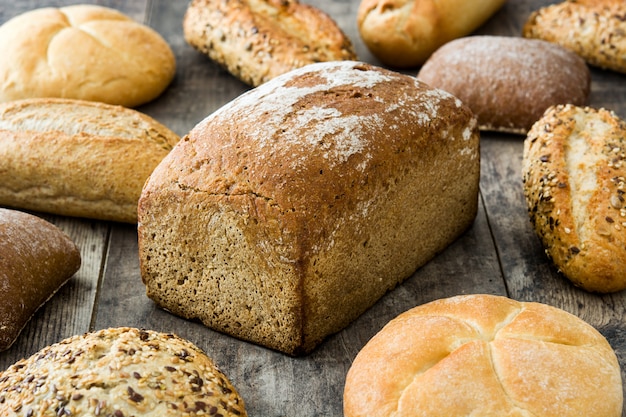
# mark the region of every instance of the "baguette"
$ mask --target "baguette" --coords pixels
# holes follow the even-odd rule
[[[190,342],[175,335],[134,328],[121,327],[105,329],[72,337],[42,349],[30,357],[17,362],[0,374],[0,415],[5,416],[105,416],[120,417],[203,416],[246,417],[245,403],[231,383],[204,351]]]
[[[575,284],[588,291],[604,293],[619,291],[626,288],[626,206],[624,197],[626,182],[626,123],[608,110],[566,105],[551,107],[529,132],[524,144],[522,172],[524,191],[531,223],[545,248],[546,253],[561,273]]]
[[[558,44],[578,54],[591,65],[619,72],[626,73],[626,3],[622,0],[570,0],[541,8],[530,15],[523,28],[522,35],[528,38],[541,39]]]
[[[434,51],[449,41],[468,35],[485,23],[504,4],[505,0],[392,0],[362,0],[357,11],[357,26],[362,39],[370,51],[384,64],[399,68],[415,67],[424,63]]]
[[[177,135],[151,118],[134,110],[102,103],[64,99],[29,99],[0,104],[0,205],[62,215],[132,223],[136,222],[137,203],[143,184],[154,168],[179,140]]]
[[[78,270],[81,264],[81,255],[75,243],[63,232],[52,224],[36,216],[18,211],[0,208],[0,299],[0,351],[6,350],[12,345],[35,312],[63,286]]]
[[[224,67],[237,78],[252,86],[257,86],[285,72],[316,62],[357,59],[350,40],[327,14],[312,6],[300,3],[296,0],[235,0],[231,1],[211,0],[193,0],[189,5],[184,18],[183,27],[186,41],[195,48]]]

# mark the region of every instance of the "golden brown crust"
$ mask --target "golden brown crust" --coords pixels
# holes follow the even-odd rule
[[[133,20],[116,10],[94,5],[76,5],[67,7],[37,9],[18,16],[0,26],[0,50],[4,51],[0,65],[0,102],[39,97],[56,97],[96,101],[129,107],[135,107],[154,99],[168,86],[175,74],[175,58],[168,44],[159,34],[150,28]]]
[[[479,137],[475,119],[468,108],[450,94],[428,87],[414,78],[358,62],[345,61],[310,65],[271,80],[221,108],[195,127],[156,169],[147,183],[139,203],[139,232],[141,271],[149,296],[167,309],[187,318],[200,318],[207,326],[292,354],[308,353],[328,335],[342,329],[384,294],[455,240],[473,221],[476,214],[479,170]]]
[[[626,288],[626,206],[624,197],[626,182],[626,123],[609,111],[568,105],[551,107],[529,132],[524,145],[523,170],[524,191],[531,221],[545,248],[547,254],[562,273],[575,284],[587,290],[602,293],[618,291]]]
[[[590,416],[621,417],[623,397],[619,363],[610,345],[598,331],[580,319],[562,310],[541,303],[519,302],[503,297],[477,294],[437,300],[409,310],[391,321],[359,351],[347,375],[344,393],[344,416],[349,417],[405,416],[418,417],[506,416],[565,417]]]
[[[591,84],[590,72],[583,59],[572,52],[552,43],[539,40],[498,36],[472,36],[449,42],[434,53],[421,69],[417,77],[433,87],[445,90],[462,100],[477,116],[480,129],[525,134],[550,105],[565,104],[583,105],[587,103]]]
[[[0,204],[7,206],[57,214],[133,223],[136,222],[136,206],[143,184],[154,168],[180,139],[177,135],[147,115],[122,107],[87,101],[63,99],[27,99],[0,104]]]
[[[414,67],[424,63],[436,49],[448,42],[471,33],[485,22],[504,4],[506,0],[484,0],[479,2],[462,0],[362,0],[357,13],[357,23],[361,37],[371,52],[386,65],[403,68]]]
[[[36,216],[18,211],[0,208],[0,300],[0,351],[8,349],[16,339],[33,314],[69,280],[79,268],[81,264],[80,252],[72,240],[56,226]]]
[[[571,0],[544,7],[532,13],[524,26],[522,33],[524,37],[541,39],[558,44],[573,51],[582,57],[591,65],[626,73],[626,3],[622,0]]]
[[[187,415],[191,416],[210,415],[221,415],[225,417],[243,417],[247,415],[244,402],[228,379],[202,350],[190,342],[172,334],[123,327],[106,329],[69,338],[41,350],[29,358],[20,360],[0,374],[0,413],[4,416],[30,416],[53,417],[62,415],[81,416],[154,416]]]
[[[211,0],[195,0],[190,3],[183,22],[185,38],[188,43],[226,68],[232,74],[249,85],[257,86],[281,74],[311,63],[340,60],[355,60],[356,56],[351,42],[332,19],[320,10],[310,5],[300,3],[296,0],[235,0],[231,1]]]

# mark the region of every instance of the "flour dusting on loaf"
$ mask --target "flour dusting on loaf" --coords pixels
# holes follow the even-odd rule
[[[359,62],[345,61],[310,65],[284,74],[242,95],[200,122],[157,167],[145,185],[139,205],[139,238],[142,276],[149,296],[166,309],[187,318],[197,318],[210,327],[291,354],[308,353],[327,336],[343,328],[388,291],[454,241],[472,222],[476,214],[479,167],[478,128],[472,112],[451,94],[430,88],[412,77]]]

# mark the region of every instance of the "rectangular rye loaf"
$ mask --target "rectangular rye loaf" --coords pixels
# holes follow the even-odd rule
[[[412,77],[362,63],[349,61],[313,64],[278,77],[242,95],[203,120],[166,157],[147,181],[139,201],[139,251],[142,277],[149,297],[162,307],[185,318],[198,319],[210,328],[292,355],[307,354],[329,335],[341,330],[400,282],[444,249],[471,225],[477,212],[479,169],[479,135],[474,115],[459,100],[445,92],[431,88]]]

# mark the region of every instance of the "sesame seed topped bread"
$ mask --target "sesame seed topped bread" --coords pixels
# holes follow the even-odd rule
[[[593,327],[577,317],[560,309],[540,303],[515,301],[501,296],[474,294],[441,299],[413,308],[393,319],[366,344],[357,355],[347,374],[344,391],[344,417],[503,417],[618,417],[622,415],[623,398],[620,368],[615,353],[605,338]]]
[[[35,312],[59,290],[78,270],[81,264],[81,255],[75,243],[62,231],[52,224],[34,215],[10,209],[0,208],[0,300],[0,351],[6,350],[12,345]]]
[[[531,14],[524,25],[522,33],[524,37],[541,39],[558,44],[576,53],[585,59],[589,64],[603,68],[626,73],[626,2],[622,0],[569,0],[541,8]]]
[[[88,101],[64,99],[27,99],[0,104],[0,205],[63,215],[133,223],[137,220],[137,203],[143,184],[154,168],[180,139],[176,134],[150,117],[132,109]]]
[[[283,73],[312,63],[339,60],[355,60],[356,56],[353,46],[350,40],[327,14],[313,6],[301,3],[297,0],[192,0],[189,5],[183,21],[184,35],[187,42],[195,48],[223,66],[232,74],[243,82],[253,86],[257,86]]]
[[[59,8],[50,7],[32,10],[15,17],[0,26],[0,50],[3,58],[0,62],[0,102],[31,98],[54,97],[97,101],[134,108],[159,96],[169,84],[175,75],[175,57],[168,44],[157,32],[114,9],[93,5],[81,4]]]
[[[547,254],[562,273],[576,285],[589,291],[605,293],[626,289],[626,162],[626,123],[608,110],[566,105],[551,107],[529,132],[524,144],[522,172],[525,196],[532,225],[540,238]]]
[[[422,67],[417,75],[418,79],[432,86],[449,92],[463,101],[477,116],[480,129],[488,131],[498,131],[517,134],[525,134],[550,105],[565,104],[585,105],[591,90],[591,74],[584,60],[569,50],[545,41],[516,37],[494,36],[471,36],[452,41],[439,48]]]
[[[360,36],[371,52],[386,65],[399,68],[415,67],[424,63],[434,51],[449,41],[468,35],[478,28],[502,7],[506,0],[482,0],[478,1],[452,0],[361,0],[357,13],[357,23]]]
[[[125,417],[156,416],[247,416],[244,401],[226,377],[202,350],[190,342],[175,335],[146,330],[120,327],[107,329],[72,337],[42,349],[29,358],[18,361],[0,374],[0,415],[5,416],[72,416],[77,417],[100,416]]]
[[[290,354],[308,353],[327,336],[342,329],[386,293],[445,248],[471,225],[477,212],[479,168],[479,133],[472,112],[451,94],[428,87],[412,77],[359,62],[339,61],[314,64],[283,74],[233,100],[199,123],[168,155],[149,178],[140,199],[138,228],[141,274],[149,297],[162,307],[183,317],[199,319],[209,327]]]

